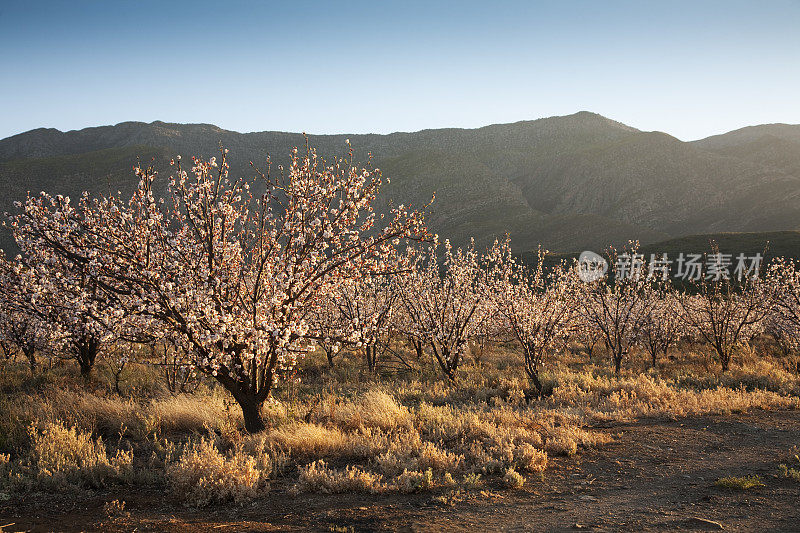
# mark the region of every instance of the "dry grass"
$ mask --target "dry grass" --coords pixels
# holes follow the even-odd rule
[[[92,487],[99,487],[111,480],[123,480],[131,474],[133,463],[133,452],[117,449],[113,454],[108,452],[101,438],[94,439],[90,434],[56,423],[45,423],[41,427],[29,426],[30,447],[25,457],[12,467],[11,477],[23,485],[35,481],[38,487],[59,488],[69,484]]]
[[[255,458],[241,453],[232,453],[228,455],[221,453],[209,439],[202,439],[187,447],[177,462],[168,467],[166,474],[174,492],[188,504],[197,506],[230,501],[241,503],[256,497],[260,491],[268,489],[267,480],[272,471],[271,462],[263,455],[260,464]]]
[[[87,385],[59,368],[30,379],[24,367],[7,367],[0,377],[4,394],[0,396],[0,477],[15,490],[48,489],[70,485],[92,487],[116,483],[165,483],[191,505],[246,501],[266,494],[274,477],[289,480],[294,492],[414,492],[443,488],[455,494],[488,484],[521,487],[546,473],[549,456],[570,456],[609,442],[610,435],[589,428],[594,422],[658,416],[677,417],[761,409],[800,408],[800,380],[778,359],[742,355],[729,373],[719,376],[701,353],[690,352],[657,372],[645,370],[646,360],[636,354],[629,363],[632,370],[617,379],[599,360],[565,352],[543,375],[548,397],[528,403],[518,354],[499,345],[462,369],[456,384],[441,381],[434,373],[425,371],[356,386],[359,360],[342,358],[336,371],[325,370],[325,362],[306,359],[304,372],[316,377],[278,395],[263,407],[267,430],[257,435],[244,435],[241,414],[225,392],[206,383],[196,393],[172,396],[156,385],[157,376],[139,378],[138,395],[122,398],[109,392],[108,384],[101,381]],[[797,467],[788,464],[784,477],[794,477]]]
[[[381,475],[368,472],[357,466],[351,465],[343,469],[329,468],[322,459],[299,469],[299,478],[294,490],[298,492],[320,492],[326,494],[346,492],[379,492],[384,488]]]

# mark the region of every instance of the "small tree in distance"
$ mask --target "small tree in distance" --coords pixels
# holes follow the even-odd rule
[[[670,349],[678,340],[684,330],[684,322],[679,311],[676,291],[669,284],[660,284],[658,287],[648,287],[649,293],[647,297],[650,301],[648,307],[647,313],[644,317],[638,329],[639,333],[639,343],[650,355],[652,368],[656,369],[659,355],[666,357]]]
[[[574,279],[561,264],[546,274],[543,262],[546,252],[539,251],[537,265],[532,269],[519,262],[511,253],[510,242],[508,238],[503,243],[496,242],[487,254],[486,261],[489,273],[487,287],[493,306],[493,314],[500,323],[500,327],[510,331],[523,350],[525,372],[535,388],[535,396],[541,395],[543,388],[539,375],[540,367],[548,353],[569,336],[574,314]]]
[[[611,353],[615,374],[619,376],[623,360],[637,341],[638,329],[649,312],[650,299],[648,297],[648,289],[652,282],[647,276],[638,253],[638,243],[633,243],[620,255],[611,247],[608,252],[609,264],[618,271],[613,278],[608,274],[598,279],[579,284],[581,290],[577,295],[577,313],[593,329],[600,332],[603,341]],[[624,270],[616,267],[623,266]]]
[[[712,347],[720,362],[722,372],[728,372],[734,350],[753,336],[762,331],[764,319],[768,316],[772,307],[772,297],[764,280],[757,277],[744,276],[739,280],[733,280],[727,275],[714,275],[710,273],[705,273],[700,279],[693,282],[691,291],[680,293],[678,299],[681,315],[686,324],[687,328]]]
[[[446,240],[441,264],[435,246],[429,254],[420,260],[413,272],[403,277],[399,285],[408,316],[411,337],[423,341],[430,346],[434,356],[444,376],[453,382],[469,341],[474,335],[488,306],[485,290],[482,285],[485,276],[473,244],[466,250],[458,249],[454,251]]]

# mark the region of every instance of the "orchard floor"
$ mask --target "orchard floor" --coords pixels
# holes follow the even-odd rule
[[[598,428],[616,436],[611,444],[567,458],[553,458],[543,479],[528,479],[523,489],[509,490],[490,485],[464,493],[437,492],[411,495],[368,495],[356,494],[287,496],[284,487],[274,487],[273,498],[238,507],[232,506],[195,510],[185,508],[174,497],[158,491],[33,494],[19,500],[0,501],[0,525],[3,531],[304,531],[575,531],[657,531],[725,529],[731,531],[800,531],[800,483],[778,477],[778,464],[786,462],[793,446],[800,445],[800,411],[755,411],[744,414],[698,417],[678,420],[648,419],[630,423],[614,423]],[[714,482],[722,476],[759,475],[766,486],[734,493],[715,487]],[[125,512],[109,517],[104,508],[105,503],[117,499],[126,501]]]

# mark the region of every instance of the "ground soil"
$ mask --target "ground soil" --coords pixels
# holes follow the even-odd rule
[[[778,477],[778,465],[788,459],[793,446],[800,445],[800,411],[755,411],[744,414],[698,417],[677,420],[651,419],[628,423],[612,423],[596,429],[615,435],[614,442],[595,450],[583,450],[573,457],[552,459],[543,479],[530,478],[522,490],[507,490],[497,484],[450,496],[443,492],[408,495],[286,495],[284,487],[275,487],[270,496],[243,507],[230,506],[199,510],[184,508],[177,497],[152,488],[134,493],[115,491],[29,495],[0,502],[0,525],[3,531],[307,531],[579,531],[659,531],[724,529],[730,531],[800,531],[800,483]],[[766,486],[741,492],[726,491],[713,485],[719,477],[759,475]],[[125,515],[108,517],[103,504],[115,499],[126,501]]]

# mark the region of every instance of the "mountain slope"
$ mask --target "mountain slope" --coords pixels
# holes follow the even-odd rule
[[[599,247],[638,238],[643,243],[710,231],[759,231],[800,229],[800,127],[783,125],[759,126],[687,144],[663,133],[640,131],[593,113],[581,112],[573,115],[469,129],[442,129],[384,135],[310,135],[307,142],[326,158],[346,155],[348,138],[363,162],[372,154],[373,162],[392,181],[384,187],[383,198],[421,207],[436,193],[429,218],[431,229],[461,245],[474,236],[481,246],[509,231],[517,249],[534,249],[540,243],[557,252]],[[222,145],[229,148],[233,175],[253,174],[250,161],[263,168],[268,154],[274,164],[285,163],[291,147],[306,144],[302,134],[281,132],[236,133],[209,124],[127,123],[66,132],[43,128],[0,140],[0,209],[6,210],[29,189],[75,194],[85,188],[97,193],[132,187],[133,175],[129,172],[138,157],[167,174],[169,158],[176,155],[210,157]]]

